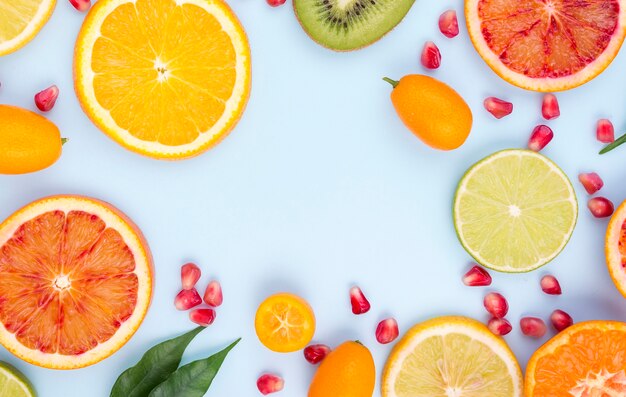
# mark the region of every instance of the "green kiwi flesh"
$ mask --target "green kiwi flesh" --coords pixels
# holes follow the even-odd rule
[[[297,18],[307,34],[314,40],[323,46],[338,51],[349,51],[362,48],[375,42],[395,27],[409,11],[415,0],[292,0]]]

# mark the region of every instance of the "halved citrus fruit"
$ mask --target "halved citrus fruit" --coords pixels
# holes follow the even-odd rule
[[[54,10],[56,0],[0,0],[0,56],[11,53],[23,47],[36,36],[50,18]]]
[[[621,322],[607,321],[590,321],[573,325],[556,335],[533,354],[527,366],[525,388],[526,397],[611,397],[626,396],[626,324]]]
[[[56,196],[39,200],[19,210],[0,225],[0,343],[18,357],[32,364],[55,369],[74,369],[94,364],[114,353],[126,343],[142,323],[150,303],[152,290],[152,258],[148,247],[140,231],[126,216],[110,205],[90,198],[75,196]]]
[[[523,390],[521,369],[509,347],[503,339],[494,335],[483,324],[469,318],[452,316],[436,318],[417,325],[407,332],[405,336],[396,344],[389,357],[384,370],[382,380],[382,397],[417,397],[448,396],[479,397],[522,397]]]
[[[556,0],[526,0],[522,1],[500,0],[465,0],[466,21],[470,37],[478,53],[495,72],[508,82],[526,89],[538,91],[557,91],[571,89],[592,79],[602,72],[617,55],[626,34],[626,0],[584,0],[578,1]]]
[[[95,124],[117,142],[130,150],[155,158],[175,160],[195,156],[216,144],[230,132],[242,114],[249,96],[251,80],[250,51],[246,35],[236,16],[223,0],[99,0],[87,16],[77,39],[74,62],[76,91],[83,109]]]
[[[614,213],[608,226],[605,241],[605,253],[609,272],[615,284],[620,292],[626,297],[626,202],[625,200]]]
[[[315,318],[313,310],[305,300],[298,296],[288,293],[279,293],[269,297],[261,303],[257,311],[255,319],[255,329],[258,337],[262,344],[273,351],[285,353],[292,352],[302,349],[310,342],[314,335],[315,329]]]

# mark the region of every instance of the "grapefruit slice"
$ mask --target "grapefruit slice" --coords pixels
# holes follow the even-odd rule
[[[23,47],[35,37],[47,22],[53,13],[56,4],[56,0],[0,0],[0,56],[14,52]]]
[[[470,37],[478,53],[497,74],[510,83],[526,89],[538,91],[557,91],[570,89],[585,83],[600,74],[617,55],[626,34],[626,0],[582,0],[578,1],[556,0],[528,0],[522,1],[500,0],[465,0],[466,21]]]
[[[55,196],[34,202],[15,213],[0,225],[0,343],[11,352],[27,362],[47,368],[62,369],[74,369],[94,364],[114,353],[126,343],[139,327],[145,316],[151,299],[152,287],[152,261],[149,249],[140,231],[127,217],[110,205],[90,198],[75,196]]]
[[[526,373],[525,397],[609,397],[626,396],[626,324],[621,322],[607,321],[590,321],[571,326],[554,337],[534,353],[529,362]]]
[[[609,272],[618,290],[626,297],[626,200],[614,213],[609,223],[605,240],[605,253]]]

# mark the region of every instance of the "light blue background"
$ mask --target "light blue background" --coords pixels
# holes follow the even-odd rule
[[[580,201],[580,219],[570,244],[555,261],[537,272],[520,275],[495,274],[491,289],[464,288],[460,278],[471,262],[455,237],[451,216],[451,201],[458,179],[472,163],[499,149],[524,146],[532,128],[541,121],[541,95],[512,87],[493,74],[475,52],[466,34],[461,0],[418,1],[402,24],[378,43],[361,51],[339,54],[317,46],[301,31],[289,4],[273,10],[262,0],[229,0],[248,32],[253,56],[253,88],[247,111],[234,132],[219,146],[198,158],[178,163],[159,162],[126,151],[96,129],[79,108],[72,85],[72,48],[83,17],[64,0],[60,0],[53,17],[38,37],[23,50],[0,59],[0,101],[34,109],[33,94],[55,82],[61,89],[59,101],[49,116],[70,139],[59,162],[47,170],[32,175],[0,177],[0,219],[22,206],[45,195],[72,193],[87,195],[108,201],[127,213],[142,229],[153,251],[156,269],[156,287],[151,311],[135,337],[118,353],[96,366],[76,371],[59,372],[30,366],[0,349],[0,359],[11,362],[27,374],[42,397],[106,396],[118,374],[136,361],[149,346],[192,328],[186,314],[175,311],[172,300],[178,291],[180,264],[193,259],[204,269],[201,288],[214,276],[222,282],[226,298],[215,323],[192,344],[184,361],[205,357],[241,335],[243,341],[226,361],[208,396],[258,396],[255,381],[264,370],[279,373],[286,379],[283,397],[303,397],[314,370],[298,353],[281,355],[266,350],[254,335],[253,320],[256,307],[265,296],[278,291],[292,291],[305,297],[314,307],[318,322],[315,341],[335,345],[347,339],[360,339],[372,349],[379,374],[391,347],[377,345],[373,334],[379,319],[394,315],[403,331],[418,322],[437,315],[462,314],[486,321],[481,299],[487,290],[501,291],[508,297],[514,330],[507,338],[523,367],[540,343],[521,336],[517,326],[520,316],[530,314],[547,318],[554,308],[563,308],[577,320],[626,318],[626,304],[611,282],[604,263],[603,244],[606,221],[593,219],[586,209],[587,195],[575,179],[580,171],[596,170],[606,181],[602,194],[618,203],[626,197],[624,178],[626,147],[600,158],[594,123],[599,117],[611,117],[619,131],[624,124],[626,54],[622,53],[604,74],[582,87],[559,95],[562,117],[551,122],[556,137],[544,153],[557,162],[572,179]],[[390,86],[380,78],[423,72],[418,55],[425,40],[435,40],[443,54],[442,68],[431,74],[451,85],[468,101],[475,115],[475,127],[465,146],[448,154],[427,148],[400,123],[389,100]],[[461,35],[451,40],[441,36],[436,25],[439,14],[450,7],[460,11]],[[484,98],[495,94],[516,104],[514,114],[496,121],[481,107]],[[371,312],[355,318],[349,310],[348,288],[359,283],[373,304]],[[544,296],[537,283],[547,271],[559,277],[565,293],[560,297]]]

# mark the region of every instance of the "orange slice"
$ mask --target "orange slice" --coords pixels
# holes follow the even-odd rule
[[[526,89],[540,91],[555,91],[571,89],[592,79],[602,72],[617,55],[626,34],[626,0],[525,0],[521,1],[501,0],[465,0],[466,20],[471,40],[479,54],[494,71],[508,82]]]
[[[88,198],[76,196],[57,196],[39,200],[18,211],[0,225],[0,343],[18,357],[30,363],[48,368],[73,369],[95,364],[114,353],[128,341],[143,321],[151,299],[152,285],[152,261],[149,249],[140,231],[126,216],[108,204]]]
[[[554,337],[533,354],[527,366],[525,387],[526,397],[603,397],[626,396],[626,323],[607,321],[590,321],[571,326]]]
[[[255,320],[255,329],[261,343],[271,350],[284,353],[297,351],[304,348],[312,339],[315,331],[315,317],[312,308],[305,300],[295,295],[287,293],[280,293],[268,297],[258,308]]]
[[[626,200],[614,213],[608,226],[605,241],[605,253],[609,272],[618,290],[626,297]]]
[[[75,51],[75,88],[80,102],[85,112],[98,127],[121,145],[136,152],[159,159],[181,159],[194,156],[215,145],[231,131],[242,114],[249,96],[251,76],[249,45],[244,31],[236,16],[223,0],[99,0],[86,18],[77,40]]]
[[[53,13],[56,2],[56,0],[0,0],[0,56],[14,52],[23,47],[35,37],[47,22]]]

